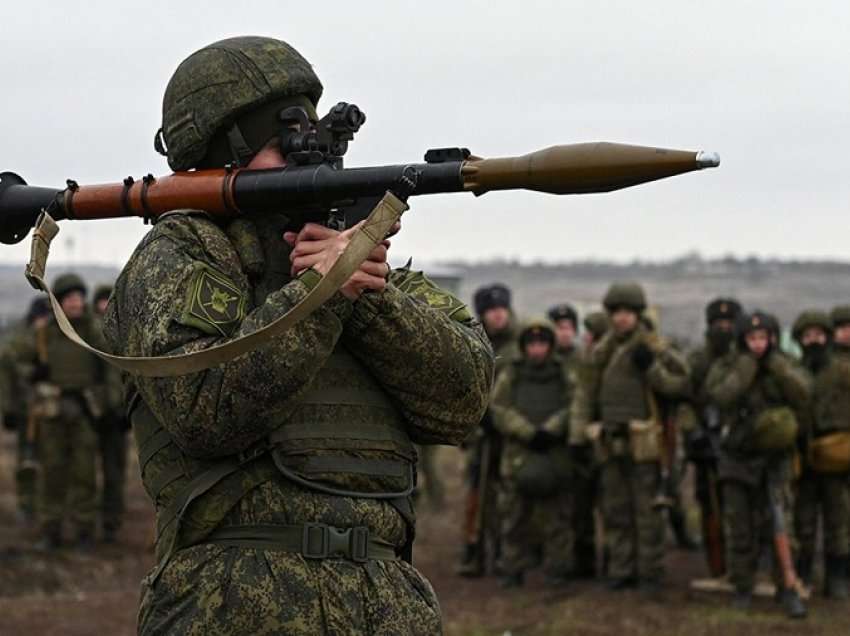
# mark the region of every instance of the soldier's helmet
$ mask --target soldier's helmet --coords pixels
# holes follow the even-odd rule
[[[500,307],[511,309],[511,292],[506,286],[500,283],[496,283],[491,285],[479,288],[474,294],[473,300],[476,313],[480,318],[487,310]]]
[[[96,304],[102,300],[107,300],[110,296],[112,292],[113,288],[111,285],[105,284],[101,284],[95,287],[92,298],[92,302]]]
[[[221,167],[228,163],[243,164],[280,131],[279,111],[289,106],[300,105],[315,119],[315,109],[324,88],[310,64],[292,47],[283,41],[266,37],[244,36],[222,40],[201,48],[183,61],[170,79],[163,98],[162,125],[155,137],[155,150],[167,156],[171,170],[182,171],[198,167]]]
[[[519,333],[518,336],[520,347],[524,347],[530,340],[547,342],[554,347],[555,340],[555,333],[551,322],[543,318],[535,318],[525,323]]]
[[[736,299],[720,297],[713,300],[706,306],[705,313],[706,321],[709,325],[718,320],[731,320],[733,323],[737,321],[742,312],[742,306]]]
[[[841,305],[843,306],[838,306],[833,309],[830,315],[834,327],[842,326],[850,323],[850,305]]]
[[[593,335],[595,340],[601,339],[605,334],[609,327],[609,321],[607,316],[604,312],[599,311],[590,313],[586,316],[583,322],[584,328]]]
[[[831,335],[833,328],[833,323],[829,315],[824,311],[813,309],[809,309],[801,313],[794,322],[792,329],[792,334],[795,340],[800,341],[804,332],[811,327],[817,327],[823,329],[827,336]]]
[[[550,320],[555,323],[566,320],[572,323],[573,327],[577,329],[578,325],[578,314],[574,307],[565,303],[552,306],[547,313]]]
[[[603,300],[603,305],[609,313],[621,308],[629,309],[639,314],[645,310],[647,306],[645,292],[640,284],[633,282],[615,282],[608,290]]]
[[[76,291],[81,292],[84,296],[87,292],[87,288],[83,280],[78,275],[71,273],[67,273],[61,275],[54,280],[52,291],[60,302],[64,296]]]

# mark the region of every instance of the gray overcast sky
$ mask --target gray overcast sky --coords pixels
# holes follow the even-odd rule
[[[850,3],[843,1],[635,1],[411,2],[126,2],[89,0],[85,3],[27,2],[16,11],[5,10],[0,26],[3,90],[0,102],[1,170],[15,170],[31,184],[59,187],[68,176],[87,184],[168,171],[166,162],[151,148],[165,84],[179,61],[208,42],[239,34],[271,35],[288,41],[313,63],[326,88],[320,112],[341,99],[359,104],[369,116],[348,157],[348,166],[417,161],[428,147],[465,145],[481,156],[519,154],[558,143],[605,140],[721,153],[722,167],[604,195],[561,197],[532,193],[492,193],[478,199],[463,194],[416,198],[392,250],[396,261],[412,254],[422,261],[516,257],[526,260],[666,258],[694,249],[711,256],[726,254],[849,258],[850,164]],[[123,263],[146,229],[137,220],[63,224],[53,261]],[[0,262],[25,262],[28,244],[0,248]]]

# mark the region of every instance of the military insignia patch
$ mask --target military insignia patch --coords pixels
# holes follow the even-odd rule
[[[199,329],[212,335],[230,335],[246,316],[246,301],[244,293],[226,276],[204,264],[198,264],[198,268],[190,283],[188,293],[181,318],[182,323]]]
[[[391,272],[390,282],[401,291],[460,322],[469,321],[472,317],[465,304],[453,295],[437,286],[420,271],[414,271],[405,268]]]

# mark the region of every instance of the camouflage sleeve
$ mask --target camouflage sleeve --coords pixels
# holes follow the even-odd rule
[[[669,398],[683,398],[689,396],[690,388],[689,368],[685,358],[682,354],[669,347],[665,347],[658,354],[654,362],[647,372],[647,378],[653,390],[663,396]]]
[[[408,423],[408,431],[414,443],[459,445],[479,423],[488,405],[493,378],[494,362],[492,349],[482,328],[461,302],[429,281],[420,273],[403,269],[394,273],[391,282],[383,292],[363,295],[355,304],[353,314],[344,327],[343,340],[347,348],[364,364],[399,405]]]
[[[511,390],[514,374],[509,366],[500,373],[494,388],[491,406],[495,428],[505,437],[516,439],[527,444],[534,435],[536,429],[521,413],[512,407]]]
[[[743,395],[749,390],[755,379],[758,368],[758,362],[751,355],[737,352],[733,352],[723,358],[718,359],[710,368],[706,381],[706,392],[709,399],[715,402],[722,408],[730,407]]]
[[[570,408],[569,421],[569,445],[587,445],[586,427],[595,420],[595,397],[597,393],[597,385],[599,374],[598,369],[590,363],[586,363],[584,370],[578,376]]]
[[[783,394],[791,406],[799,410],[804,410],[812,394],[812,378],[804,368],[781,355],[771,354],[766,363],[767,368],[777,378]]]
[[[134,380],[141,396],[186,454],[203,458],[237,453],[264,437],[292,412],[303,389],[308,386],[331,353],[342,332],[342,323],[351,313],[351,304],[339,294],[283,335],[277,337],[256,350],[217,367],[190,375],[164,378],[139,378]],[[220,334],[210,325],[187,319],[187,310],[195,305],[187,291],[209,267],[223,269],[227,266],[189,240],[180,240],[161,234],[138,248],[116,284],[114,297],[105,319],[105,331],[111,348],[119,354],[135,356],[157,356],[197,351],[249,334],[279,318],[307,294],[307,287],[296,279],[269,295],[264,303],[223,326]],[[219,309],[227,310],[230,301],[239,303],[240,285],[228,286],[223,281],[211,282],[221,294]]]

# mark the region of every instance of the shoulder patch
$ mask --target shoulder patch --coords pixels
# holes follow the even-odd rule
[[[246,316],[246,295],[230,278],[205,263],[195,262],[195,272],[190,280],[182,314],[180,318],[181,323],[213,335],[229,336]]]
[[[452,294],[440,288],[421,271],[414,271],[404,268],[391,272],[390,282],[399,290],[437,310],[441,311],[458,322],[465,322],[473,318],[465,304]]]

